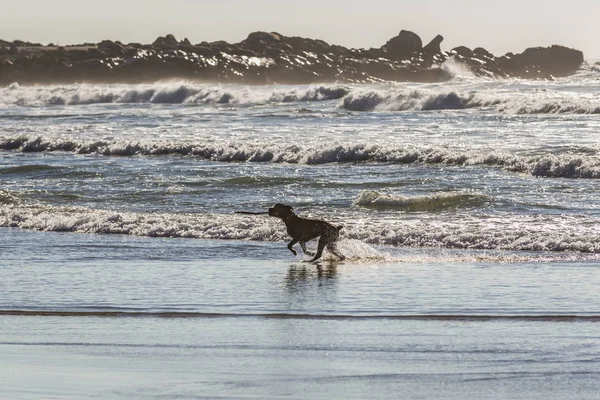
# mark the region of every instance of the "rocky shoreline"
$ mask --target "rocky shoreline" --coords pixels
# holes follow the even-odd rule
[[[19,41],[7,42],[0,39],[0,86],[17,82],[21,84],[41,84],[86,82],[101,83],[137,83],[173,79],[245,84],[305,84],[330,82],[351,83],[369,83],[395,81],[438,82],[449,80],[453,77],[443,65],[450,60],[465,66],[476,76],[498,78],[549,79],[574,74],[584,62],[583,52],[562,46],[528,48],[522,53],[497,56],[480,47],[473,49],[461,46],[448,51],[440,50],[443,37],[439,35],[425,45],[417,34],[403,30],[379,48],[363,49],[351,49],[327,43],[321,40],[284,36],[278,33],[255,32],[239,43],[220,42],[192,44],[187,38],[179,42],[172,34],[157,38],[152,44],[124,43],[106,40],[101,42],[69,46],[44,45]]]

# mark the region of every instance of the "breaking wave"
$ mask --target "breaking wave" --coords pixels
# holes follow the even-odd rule
[[[600,233],[596,228],[600,221],[594,218],[561,215],[551,216],[501,216],[471,217],[467,214],[438,216],[434,214],[421,216],[418,220],[412,218],[391,220],[365,219],[344,221],[343,240],[354,240],[373,245],[383,245],[459,249],[600,253]],[[154,237],[251,240],[262,241],[287,241],[288,237],[280,221],[251,216],[242,216],[234,214],[182,214],[119,212],[113,211],[38,205],[25,205],[5,204],[0,206],[0,227],[15,227],[43,231],[107,234],[119,234]]]
[[[501,113],[514,114],[600,114],[600,96],[589,94],[585,95],[565,92],[541,91],[504,92],[500,90],[486,91],[469,91],[465,92],[416,89],[399,89],[379,90],[354,90],[342,99],[342,107],[349,111],[419,111],[454,110],[475,109],[491,109]]]
[[[443,85],[428,87],[383,86],[375,87],[344,85],[319,85],[292,87],[280,87],[276,86],[254,87],[207,85],[177,82],[140,85],[102,85],[82,84],[58,86],[40,86],[30,87],[14,84],[0,89],[0,105],[35,106],[70,106],[96,104],[118,104],[137,103],[160,104],[225,105],[241,106],[279,103],[312,102],[338,100],[340,108],[352,111],[428,111],[443,110],[488,109],[511,114],[600,114],[600,97],[592,91],[586,93],[540,88],[535,88],[524,90],[504,89],[497,84],[473,89],[463,86],[454,88]]]
[[[577,153],[551,154],[528,154],[518,155],[513,153],[479,150],[458,150],[441,147],[398,147],[362,144],[331,144],[312,146],[249,143],[231,141],[220,143],[201,144],[189,142],[151,141],[128,142],[123,141],[61,139],[21,136],[19,137],[0,137],[0,150],[6,150],[26,152],[51,152],[60,151],[81,154],[95,154],[109,156],[136,156],[175,155],[197,157],[206,160],[222,162],[260,162],[306,164],[319,164],[353,162],[364,162],[398,164],[408,164],[417,163],[433,165],[460,166],[469,166],[482,165],[500,168],[507,171],[527,174],[538,177],[600,179],[600,155],[597,149],[586,148]]]
[[[225,104],[237,105],[318,101],[324,101],[340,99],[350,91],[347,87],[335,85],[327,85],[291,88],[287,89],[283,88],[251,89],[241,87],[235,88],[219,86],[196,85],[185,83],[158,83],[150,85],[99,85],[83,84],[59,86],[24,87],[14,84],[0,90],[0,105],[37,106],[55,106],[101,104],[114,103],[118,104],[137,103],[162,104],[208,104],[212,105]]]
[[[377,210],[397,210],[411,212],[438,211],[461,208],[476,207],[488,201],[486,196],[468,193],[438,193],[430,195],[414,196],[389,195],[380,193],[375,191],[362,191],[354,201],[354,205]]]

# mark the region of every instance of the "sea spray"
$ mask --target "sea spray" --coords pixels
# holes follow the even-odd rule
[[[349,239],[342,238],[337,245],[338,249],[346,258],[348,262],[354,263],[359,262],[363,263],[368,262],[382,262],[391,261],[392,259],[391,255],[384,251],[376,248],[362,241],[354,239]],[[331,259],[335,259],[332,255]]]

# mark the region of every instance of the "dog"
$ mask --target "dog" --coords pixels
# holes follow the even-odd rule
[[[341,260],[345,260],[345,256],[340,253],[337,249],[336,244],[339,238],[339,232],[342,228],[342,226],[337,227],[327,222],[320,220],[301,218],[294,213],[291,206],[278,203],[268,210],[269,216],[279,218],[285,223],[288,233],[293,240],[286,246],[295,256],[298,253],[292,247],[299,242],[303,252],[310,256],[314,256],[309,262],[313,262],[321,258],[324,249],[326,248],[333,254]],[[305,243],[318,237],[319,239],[318,246],[316,254],[309,252],[306,247]]]

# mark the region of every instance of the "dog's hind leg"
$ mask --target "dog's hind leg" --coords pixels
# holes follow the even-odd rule
[[[295,255],[297,255],[296,249],[295,251],[293,248],[293,246],[299,241],[295,239],[288,244],[287,248]]]
[[[344,260],[346,257],[342,254],[339,251],[335,243],[330,243],[326,246],[329,252],[330,252],[341,260]]]
[[[313,262],[321,258],[322,254],[324,249],[327,244],[327,240],[322,237],[321,237],[318,243],[318,246],[317,251],[315,255],[310,261],[311,262]]]
[[[314,256],[314,253],[310,251],[307,250],[306,245],[304,241],[301,241],[299,242],[300,244],[304,254],[306,254],[310,256]]]

